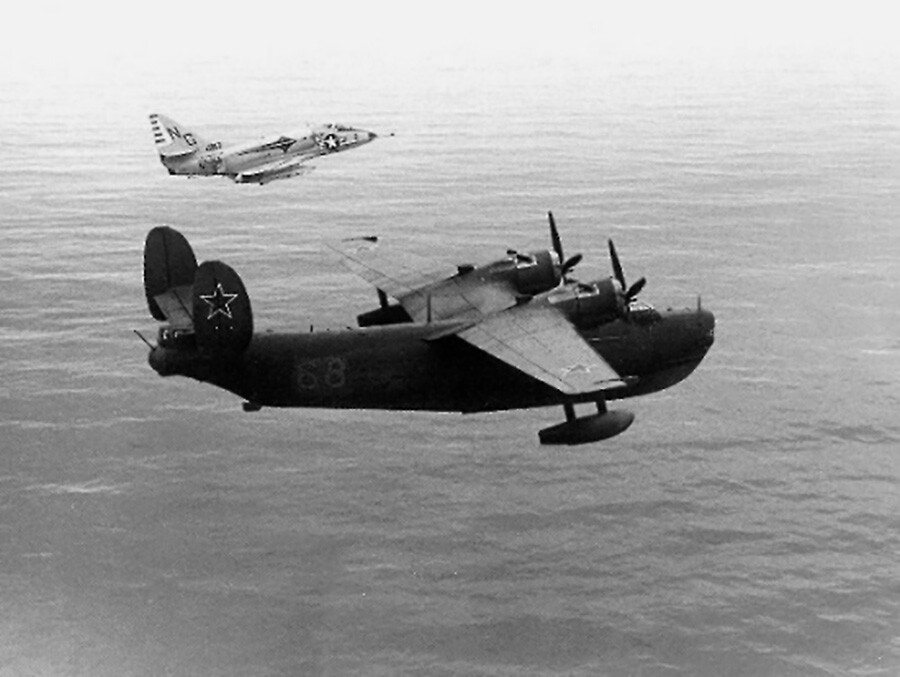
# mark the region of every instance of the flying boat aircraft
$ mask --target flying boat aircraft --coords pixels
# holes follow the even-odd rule
[[[161,376],[180,375],[216,385],[243,398],[246,412],[272,407],[453,411],[469,413],[561,405],[566,420],[539,432],[543,444],[578,444],[605,439],[623,432],[635,418],[628,410],[607,410],[607,401],[660,391],[686,378],[700,363],[714,341],[714,316],[698,302],[695,309],[658,311],[636,299],[646,282],[645,278],[628,287],[614,244],[608,241],[614,276],[585,284],[570,277],[581,256],[565,257],[554,220],[550,213],[552,249],[524,253],[509,249],[505,257],[481,266],[463,264],[450,274],[427,269],[408,256],[393,257],[382,251],[374,237],[333,244],[346,266],[376,287],[380,306],[357,317],[360,328],[333,332],[255,333],[249,297],[237,272],[219,260],[199,264],[186,238],[168,226],[149,231],[144,250],[144,288],[151,315],[162,323],[156,345],[150,344],[149,363]],[[575,404],[593,403],[595,413],[576,416]]]
[[[239,183],[254,183],[261,184],[306,173],[313,169],[307,162],[314,158],[356,148],[372,141],[378,136],[374,132],[334,123],[317,126],[307,131],[274,136],[257,141],[236,145],[225,145],[220,141],[210,142],[171,119],[160,114],[150,114],[150,119],[155,145],[161,161],[170,174],[193,176],[224,175]]]

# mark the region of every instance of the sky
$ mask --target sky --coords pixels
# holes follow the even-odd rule
[[[439,3],[397,1],[291,2],[188,2],[165,0],[144,4],[86,0],[77,3],[39,0],[6,7],[0,31],[0,82],[7,78],[100,76],[126,68],[172,68],[203,55],[232,60],[242,68],[266,67],[281,60],[312,56],[358,62],[362,68],[425,59],[451,62],[461,59],[478,59],[490,64],[521,58],[590,58],[598,53],[657,56],[788,50],[895,50],[897,20],[888,2],[823,2],[758,0],[742,4],[692,0],[677,2],[499,2],[463,0]]]

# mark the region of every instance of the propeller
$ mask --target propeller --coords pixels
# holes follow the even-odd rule
[[[581,253],[576,254],[569,259],[565,259],[561,241],[552,212],[548,210],[548,214],[552,245],[557,255],[561,265],[560,273],[562,278],[566,280],[566,274],[572,270],[581,261],[583,257]]]
[[[646,278],[642,277],[630,287],[627,286],[623,270],[613,242],[610,238],[608,242],[613,269],[614,275],[624,291],[624,297],[627,302],[633,301],[646,284]]]

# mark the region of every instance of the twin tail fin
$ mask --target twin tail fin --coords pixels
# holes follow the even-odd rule
[[[209,261],[200,265],[194,280],[193,289],[193,313],[194,329],[198,346],[203,350],[215,353],[239,353],[244,351],[250,343],[253,333],[252,313],[248,294],[240,277],[230,266],[219,261]]]
[[[246,349],[252,339],[253,331],[252,311],[248,294],[240,276],[229,266],[219,261],[204,262],[198,266],[193,250],[187,240],[177,231],[165,225],[151,230],[146,239],[144,253],[144,284],[148,307],[152,316],[183,335],[192,333],[197,348],[202,352],[218,355],[239,353]]]

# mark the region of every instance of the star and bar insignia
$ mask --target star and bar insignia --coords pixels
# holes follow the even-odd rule
[[[331,151],[335,150],[341,145],[340,140],[335,134],[329,133],[321,139],[320,145],[325,149]]]

